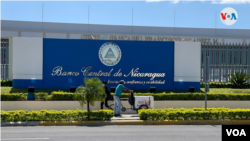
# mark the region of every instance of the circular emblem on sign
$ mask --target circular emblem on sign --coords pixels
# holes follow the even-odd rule
[[[105,43],[100,47],[99,52],[99,58],[102,63],[107,66],[113,66],[119,63],[119,62],[121,58],[121,51],[118,45],[112,42],[109,42]]]
[[[238,17],[238,15],[235,9],[228,7],[224,9],[223,9],[220,14],[220,18],[222,23],[226,25],[232,25],[237,21]]]

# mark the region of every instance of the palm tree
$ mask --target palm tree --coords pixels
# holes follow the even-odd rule
[[[85,78],[84,80],[85,86],[80,86],[76,89],[75,94],[75,99],[79,101],[81,107],[83,107],[83,105],[87,103],[87,109],[90,113],[89,104],[93,106],[94,106],[95,101],[104,101],[104,99],[103,95],[105,94],[105,90],[100,79],[95,77],[93,78]]]
[[[242,73],[236,72],[235,74],[231,74],[231,83],[233,83],[236,87],[241,88],[245,85],[246,81],[250,79],[250,75],[244,74],[241,72]]]

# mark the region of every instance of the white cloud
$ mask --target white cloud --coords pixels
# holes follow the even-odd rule
[[[164,1],[166,0],[146,0],[146,2],[159,2]]]
[[[171,3],[176,4],[180,2],[179,0],[170,0]]]
[[[182,1],[182,3],[187,3],[195,1],[193,0],[186,0]]]
[[[212,3],[217,4],[239,4],[250,3],[250,0],[213,0]]]

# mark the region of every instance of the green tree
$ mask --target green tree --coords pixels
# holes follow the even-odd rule
[[[236,86],[234,87],[241,88],[245,85],[246,81],[250,79],[250,75],[244,74],[241,72],[242,73],[236,72],[235,74],[231,74],[231,83],[232,83]]]
[[[87,109],[89,113],[90,111],[89,104],[93,106],[94,106],[95,101],[104,101],[104,99],[103,95],[105,94],[105,90],[100,79],[95,77],[93,78],[84,78],[84,82],[85,86],[80,86],[76,89],[75,94],[75,99],[79,101],[81,107],[83,107],[85,103],[86,105],[87,103]]]

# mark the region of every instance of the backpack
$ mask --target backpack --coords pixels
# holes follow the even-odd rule
[[[132,92],[129,97],[128,101],[130,105],[134,105],[134,94]]]

